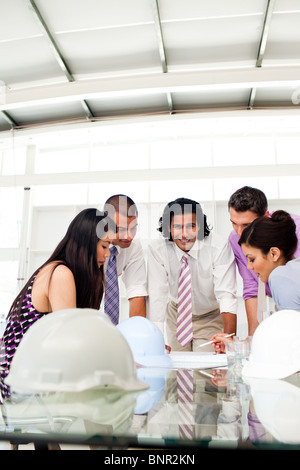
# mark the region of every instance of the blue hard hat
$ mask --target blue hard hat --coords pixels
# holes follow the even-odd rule
[[[140,316],[135,316],[127,319],[118,324],[117,327],[127,341],[131,349],[135,361],[139,364],[146,366],[165,367],[170,368],[172,364],[171,358],[166,352],[164,338],[159,328],[152,321]]]
[[[165,382],[169,372],[169,370],[163,368],[147,367],[138,367],[137,370],[137,375],[138,379],[148,384],[149,388],[148,390],[137,394],[136,399],[136,403],[134,411],[134,414],[144,414],[150,411],[160,400],[164,393],[165,387]]]

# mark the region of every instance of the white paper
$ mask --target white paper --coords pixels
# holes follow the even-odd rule
[[[173,368],[198,369],[211,368],[218,367],[218,366],[222,367],[227,365],[227,358],[226,354],[218,354],[207,352],[197,352],[176,351],[169,353],[172,361]]]

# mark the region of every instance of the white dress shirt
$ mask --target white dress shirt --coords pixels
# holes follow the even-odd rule
[[[189,252],[189,262],[192,278],[192,293],[193,315],[200,315],[208,313],[219,308],[221,312],[237,313],[236,278],[236,269],[233,252],[228,241],[216,234],[211,233],[203,241],[197,240]],[[178,248],[175,243],[164,239],[159,239],[152,242],[148,248],[148,292],[149,292],[147,317],[159,326],[162,332],[165,319],[167,302],[171,300],[177,303],[178,295],[178,284],[181,265],[181,258],[184,252]]]
[[[121,248],[116,245],[117,251],[116,255],[117,263],[117,268],[118,276],[122,276],[122,280],[125,286],[127,299],[146,296],[148,295],[147,284],[146,265],[142,247],[140,242],[138,239],[134,239],[128,248]],[[104,264],[104,271],[106,272],[109,257]]]

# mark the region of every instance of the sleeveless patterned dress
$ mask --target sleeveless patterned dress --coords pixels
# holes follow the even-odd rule
[[[28,328],[36,321],[48,313],[47,311],[42,313],[37,311],[32,304],[31,296],[33,283],[37,274],[36,274],[29,285],[23,300],[19,319],[15,319],[14,311],[9,318],[0,345],[0,391],[3,399],[10,397],[10,390],[9,386],[5,384],[4,380],[8,374],[15,352]]]

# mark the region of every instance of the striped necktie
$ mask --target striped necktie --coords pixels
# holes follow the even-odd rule
[[[104,311],[110,318],[113,324],[117,325],[119,320],[119,291],[117,270],[116,263],[116,255],[117,249],[114,245],[110,249],[110,255],[107,268],[106,275],[106,287],[104,303]]]
[[[181,259],[182,265],[179,278],[178,293],[178,300],[177,323],[177,329],[176,336],[180,344],[185,347],[191,342],[193,338],[192,317],[192,298],[191,279],[191,275],[190,268],[188,264],[188,255],[184,254]]]
[[[194,423],[193,400],[193,371],[189,370],[182,369],[177,371],[177,386],[178,408],[178,419],[180,438],[185,439],[193,439],[194,435]]]

